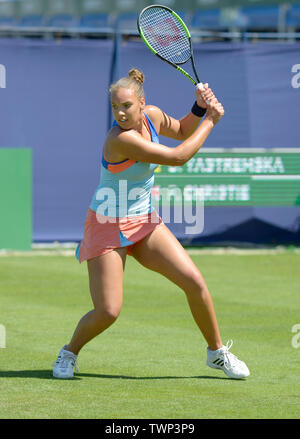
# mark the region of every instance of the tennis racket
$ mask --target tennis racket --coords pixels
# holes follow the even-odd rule
[[[137,23],[139,34],[146,45],[155,55],[175,68],[191,81],[194,85],[202,91],[204,91],[203,83],[199,79],[195,66],[190,32],[185,24],[179,15],[169,8],[161,5],[152,5],[143,9],[139,15]],[[180,66],[188,62],[190,59],[191,61],[195,79]]]

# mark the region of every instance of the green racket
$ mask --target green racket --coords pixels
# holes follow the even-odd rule
[[[157,5],[152,5],[143,9],[139,15],[137,24],[140,36],[148,48],[161,59],[175,68],[191,81],[194,85],[202,91],[204,91],[203,85],[200,81],[195,66],[191,38],[189,30],[179,15],[168,7]],[[188,62],[190,59],[191,61],[195,79],[180,66]]]

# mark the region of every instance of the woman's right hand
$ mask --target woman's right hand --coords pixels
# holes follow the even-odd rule
[[[217,124],[224,114],[224,110],[223,105],[216,99],[218,98],[213,98],[209,103],[207,107],[206,115],[206,119],[207,119],[212,121],[214,125]]]

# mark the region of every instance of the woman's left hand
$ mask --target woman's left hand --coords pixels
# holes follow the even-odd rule
[[[196,97],[197,105],[202,108],[206,109],[208,104],[206,103],[208,102],[215,98],[215,96],[211,89],[211,88],[208,87],[208,83],[205,83],[204,86],[204,91],[202,91],[198,88],[196,88],[196,94],[195,92]]]

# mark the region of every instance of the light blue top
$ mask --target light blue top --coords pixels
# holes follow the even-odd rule
[[[89,207],[94,211],[101,215],[112,217],[129,217],[147,214],[151,213],[154,209],[152,205],[152,189],[154,181],[154,170],[159,166],[156,164],[138,162],[127,159],[117,163],[108,163],[102,154],[100,181]],[[159,139],[156,130],[149,117],[144,113],[145,118],[148,124],[152,142],[159,143]],[[114,120],[114,125],[118,125]]]

